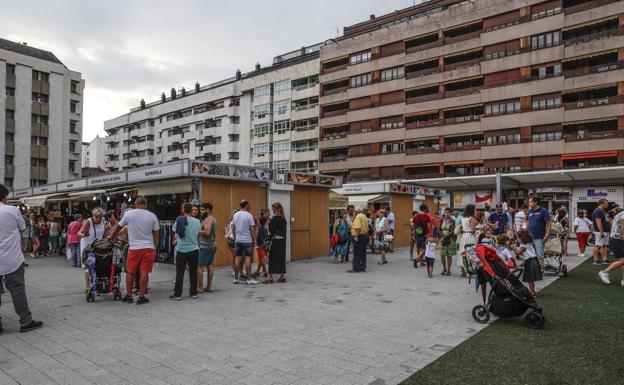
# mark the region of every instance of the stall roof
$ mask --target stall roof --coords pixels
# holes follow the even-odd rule
[[[61,194],[56,193],[58,194],[38,195],[40,196],[27,197],[21,198],[19,201],[23,204],[28,207],[43,207],[48,199],[54,197],[65,195],[66,194],[60,193]]]
[[[530,188],[560,186],[565,187],[575,187],[605,185],[617,185],[624,184],[624,166],[577,169],[567,169],[532,172],[509,173],[501,174],[501,188],[506,189]],[[435,188],[443,188],[449,191],[492,189],[496,188],[496,175],[484,175],[480,176],[449,177],[427,179],[405,180],[402,183],[410,183]]]
[[[385,194],[373,194],[369,195],[354,195],[348,196],[348,202],[349,204],[354,206],[356,210],[364,209],[367,208],[369,201],[375,200],[376,199],[384,195]]]

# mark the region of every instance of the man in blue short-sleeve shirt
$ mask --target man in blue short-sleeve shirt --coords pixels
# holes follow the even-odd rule
[[[498,203],[496,206],[496,211],[489,216],[489,222],[492,227],[494,235],[498,235],[505,234],[508,228],[509,221],[507,213],[503,213],[502,204]]]
[[[533,245],[537,256],[540,258],[544,258],[544,243],[548,240],[548,236],[551,226],[551,221],[549,211],[541,206],[540,205],[540,197],[533,196],[529,199],[528,224],[528,230],[533,238]]]

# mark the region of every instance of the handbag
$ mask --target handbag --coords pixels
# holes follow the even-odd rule
[[[278,232],[277,230],[271,237],[266,239],[264,243],[263,247],[266,253],[269,253],[271,250],[274,238],[277,236]]]
[[[547,240],[544,245],[544,253],[549,255],[556,254],[561,254],[562,252],[562,247],[560,239],[556,237]]]
[[[462,234],[463,230],[462,231],[462,226],[461,221],[460,223],[456,225],[453,232],[455,236],[460,236]]]
[[[391,234],[385,234],[384,239],[385,242],[392,242],[394,239],[393,235]]]

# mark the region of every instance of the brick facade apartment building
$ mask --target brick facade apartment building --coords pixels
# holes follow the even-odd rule
[[[432,0],[427,2],[345,28],[343,36],[322,46],[320,56],[320,173],[343,175],[348,182],[400,178],[414,179],[449,176],[479,175],[503,172],[624,165],[624,1],[594,0],[509,1],[505,0]]]

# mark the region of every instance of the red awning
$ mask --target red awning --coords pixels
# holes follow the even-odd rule
[[[601,158],[613,157],[617,157],[617,151],[603,151],[601,152],[578,153],[572,154],[565,154],[561,156],[562,160],[584,159]]]

